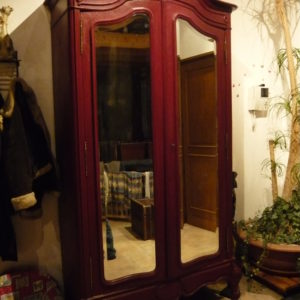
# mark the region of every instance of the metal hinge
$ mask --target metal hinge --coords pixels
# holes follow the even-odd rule
[[[84,157],[85,171],[85,175],[87,178],[88,174],[87,161],[87,141],[85,141],[84,144]]]
[[[226,239],[226,243],[227,253],[230,253],[231,245],[232,241],[229,240],[233,238],[231,230],[228,230],[227,228]]]
[[[229,158],[229,137],[227,132],[225,136],[226,142],[225,140],[226,146],[225,144],[226,152],[226,158],[228,162]]]
[[[227,40],[225,35],[224,42],[224,56],[226,66],[228,62],[228,57],[227,44]]]
[[[81,18],[80,21],[80,54],[84,53],[83,52],[83,43],[84,45],[83,40],[83,23]]]
[[[93,261],[91,255],[90,258],[90,287],[92,290],[93,286],[93,268],[92,270],[93,266]]]

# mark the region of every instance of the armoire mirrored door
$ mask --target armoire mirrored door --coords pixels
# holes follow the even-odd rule
[[[224,182],[229,183],[230,175],[227,171],[231,161],[227,154],[228,130],[226,117],[228,113],[223,95],[226,78],[224,74],[224,68],[227,62],[222,58],[227,57],[222,44],[226,38],[225,31],[219,30],[202,20],[192,9],[179,7],[178,3],[164,2],[163,10],[165,23],[164,30],[164,48],[168,48],[172,54],[164,56],[164,73],[172,74],[165,77],[165,114],[166,122],[173,124],[167,128],[165,145],[172,145],[170,155],[166,156],[167,197],[166,198],[169,215],[167,221],[167,229],[169,233],[167,245],[175,241],[179,245],[169,259],[170,274],[183,274],[193,269],[202,268],[207,262],[220,260],[227,255],[227,248],[223,245],[227,238],[228,219],[224,222],[227,209],[232,209],[224,204],[230,201],[230,191]],[[171,229],[175,227],[176,231]]]
[[[103,234],[102,244],[106,254],[104,260],[104,271],[105,279],[110,280],[134,274],[154,271],[156,265],[155,244],[155,203],[154,192],[155,188],[153,154],[151,91],[150,42],[150,26],[149,17],[145,14],[136,14],[119,23],[109,25],[97,26],[95,30],[97,75],[98,121],[100,169],[100,179],[101,201],[103,216],[102,230]],[[140,209],[149,210],[149,227],[141,228],[143,219],[138,214]],[[148,232],[141,232],[141,230],[148,230]]]
[[[99,22],[94,20],[93,32],[88,34],[93,55],[94,94],[92,108],[94,116],[95,132],[94,138],[97,151],[99,173],[95,176],[99,179],[98,196],[100,249],[99,254],[102,280],[108,285],[133,280],[141,276],[151,281],[163,276],[165,251],[164,236],[164,219],[163,148],[163,116],[161,76],[160,47],[160,11],[155,12],[159,4],[152,1],[145,1],[143,11],[136,10],[133,2],[115,13],[118,17],[105,13],[98,13]]]

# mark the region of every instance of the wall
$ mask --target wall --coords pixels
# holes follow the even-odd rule
[[[29,5],[27,1],[7,1],[0,2],[0,5],[10,5],[14,10],[11,14],[8,20],[9,22],[8,31],[14,43],[14,47],[18,52],[18,57],[20,61],[19,75],[31,86],[35,93],[50,132],[53,152],[55,148],[54,123],[52,83],[50,23],[50,15],[47,9],[42,5],[43,1],[39,0],[31,0]],[[42,270],[47,272],[57,280],[62,286],[61,256],[58,217],[58,192],[51,192],[44,197],[43,202],[43,215],[41,218],[32,220],[28,219],[23,219],[16,214],[13,218],[14,229],[15,228],[18,251],[18,262],[4,262],[0,260],[0,274],[11,270],[37,266]]]
[[[276,55],[279,48],[284,47],[282,37],[277,30],[266,26],[272,23],[279,24],[277,15],[272,19],[268,13],[264,13],[265,23],[257,22],[257,15],[251,8],[261,11],[267,8],[266,4],[267,0],[259,1],[252,0],[250,6],[246,4],[250,0],[231,0],[239,7],[232,15],[232,95],[233,121],[233,169],[238,172],[237,204],[236,219],[252,217],[266,206],[272,204],[271,183],[262,169],[262,163],[264,159],[269,158],[268,139],[276,128],[287,129],[288,120],[281,115],[278,119],[274,113],[269,114],[267,118],[256,118],[248,111],[249,89],[263,83],[270,88],[270,98],[274,101],[283,94],[287,87],[286,85],[282,86],[276,63]],[[295,25],[295,21],[300,19],[295,15],[299,8],[299,1],[296,9],[294,9],[291,18],[291,26],[293,33],[293,46],[299,47],[300,27]],[[279,156],[283,164],[286,160],[286,152]],[[281,177],[279,183],[281,191],[282,187],[283,177]]]

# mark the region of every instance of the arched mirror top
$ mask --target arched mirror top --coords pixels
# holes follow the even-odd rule
[[[176,26],[176,31],[178,28],[178,24],[181,23],[185,23],[190,25],[198,34],[198,38],[201,36],[205,36],[207,40],[207,38],[211,38],[211,39],[216,41],[217,42],[219,38],[218,35],[218,29],[212,26],[211,27],[209,23],[206,23],[197,16],[194,11],[187,11],[187,13],[185,14],[178,14],[176,17],[175,21],[174,26]]]
[[[229,14],[237,7],[222,1],[198,0],[174,0],[173,3],[181,6],[181,9],[185,7],[194,12],[200,20],[209,25],[215,27],[225,29],[230,28],[230,21]]]

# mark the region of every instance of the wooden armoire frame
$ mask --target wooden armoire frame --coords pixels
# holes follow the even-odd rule
[[[231,85],[230,16],[235,6],[221,1],[209,0],[45,0],[51,12],[53,71],[57,158],[61,172],[62,188],[60,203],[60,221],[63,264],[64,286],[66,299],[178,299],[182,296],[191,295],[201,287],[219,280],[226,280],[231,288],[233,300],[240,298],[238,285],[241,273],[236,264],[233,251],[232,228],[232,182]],[[99,166],[99,153],[97,121],[97,88],[95,64],[95,29],[121,23],[137,15],[146,15],[149,20],[150,34],[151,90],[154,178],[155,186],[154,203],[155,251],[155,269],[150,272],[140,273],[111,280],[106,280],[104,274],[104,251],[102,245],[102,208],[99,184],[101,177]],[[201,132],[215,130],[214,138],[217,145],[211,153],[210,145],[199,146],[204,151],[201,157],[214,157],[214,169],[215,183],[208,183],[215,188],[211,195],[216,194],[218,237],[218,250],[214,253],[197,258],[185,263],[181,262],[180,231],[182,220],[180,209],[182,210],[182,182],[180,178],[180,117],[179,72],[176,45],[176,19],[185,21],[198,32],[215,42],[215,65],[216,71],[214,109],[217,126],[212,128],[201,128]],[[193,183],[210,176],[203,166],[203,174],[198,174],[196,169],[192,169]],[[196,187],[192,197],[197,198],[196,192],[205,189],[209,185],[203,184]],[[197,164],[198,160],[192,160],[190,165]],[[206,116],[199,108],[199,115]],[[191,117],[198,118],[191,110]],[[195,40],[190,40],[191,46]]]

